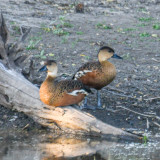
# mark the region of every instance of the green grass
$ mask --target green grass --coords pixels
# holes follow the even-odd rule
[[[140,23],[142,24],[138,24],[137,27],[142,27],[149,26],[148,22],[147,24],[145,23]]]
[[[84,56],[85,59],[89,60],[91,58],[88,56]]]
[[[153,19],[154,18],[150,17],[145,18],[147,17],[142,17],[138,19],[140,20],[138,21],[145,22],[149,22],[153,20]]]
[[[15,32],[17,34],[21,34],[20,29],[20,27],[15,25],[16,26],[12,26],[12,28]]]
[[[60,36],[69,35],[70,33],[69,32],[64,30],[63,28],[65,27],[66,28],[71,28],[74,26],[72,24],[66,21],[64,16],[60,16],[59,19],[60,23],[55,25],[54,23],[53,26],[47,26],[43,24],[41,25],[41,29],[48,33],[49,32],[51,32],[56,35]]]
[[[73,24],[72,24],[65,19],[65,16],[59,16],[60,24],[57,25],[58,28],[58,26],[62,28],[64,27],[71,28],[73,27]]]
[[[112,29],[112,27],[107,25],[103,23],[98,23],[97,25],[96,23],[96,28],[99,29]]]
[[[71,43],[73,49],[75,46],[76,46],[79,41],[79,39],[77,39]]]
[[[45,25],[46,24],[41,24],[41,29],[46,32],[47,32],[47,33],[52,31],[52,28]]]
[[[60,14],[59,19],[61,21],[65,21],[65,16],[61,16]]]
[[[10,23],[12,27],[12,28],[15,32],[16,34],[20,34],[21,32],[20,31],[20,27],[15,23],[17,22],[11,21]]]
[[[64,44],[68,42],[68,36],[63,36],[61,42],[62,43]]]
[[[147,12],[147,9],[145,8],[139,8],[138,11],[143,12]]]
[[[142,32],[144,33],[140,33],[139,36],[142,37],[150,37],[151,35],[151,34],[147,32]]]
[[[122,57],[124,60],[128,60],[132,58],[131,57],[130,53],[125,53],[127,54],[122,55]]]
[[[33,37],[31,38],[30,39],[28,46],[27,44],[26,50],[29,50],[36,49],[36,47],[38,44],[42,39],[41,37]]]
[[[65,34],[65,36],[71,34],[69,32],[62,30],[64,29],[58,28],[56,28],[52,30],[53,34],[60,36],[64,36]]]
[[[158,30],[160,30],[160,24],[154,24],[153,27],[153,29]]]
[[[143,138],[143,143],[146,144],[147,144],[148,138],[149,137],[145,136]]]
[[[53,28],[47,27],[42,27],[42,31],[43,30],[48,33],[51,32],[56,35],[60,36],[69,35],[70,33],[61,28],[59,25],[54,26]]]
[[[129,34],[128,36],[133,38],[138,37],[134,34]]]
[[[128,32],[137,30],[134,28],[124,28],[123,31],[127,31]]]
[[[64,22],[63,25],[63,27],[72,28],[74,26],[72,24],[68,22]]]
[[[81,31],[77,31],[76,34],[78,35],[82,35],[85,34]]]
[[[44,54],[44,50],[41,50],[40,54],[35,55],[36,58],[46,59],[46,56]]]
[[[13,21],[10,22],[11,25],[15,25],[17,23]]]

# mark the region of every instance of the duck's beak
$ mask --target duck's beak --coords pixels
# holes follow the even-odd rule
[[[46,66],[44,66],[38,70],[40,71],[38,72],[47,71],[48,70]]]
[[[123,59],[123,58],[119,56],[118,56],[115,52],[111,58]]]

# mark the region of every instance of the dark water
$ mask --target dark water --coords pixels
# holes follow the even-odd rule
[[[87,139],[74,138],[61,136],[62,137],[57,137],[52,134],[49,135],[45,133],[35,134],[24,132],[10,132],[0,132],[0,160],[160,160],[160,135],[154,135],[154,137],[151,135],[146,135],[151,138],[149,138],[149,142],[145,144],[146,143],[137,143],[124,141],[119,142],[116,140],[100,140],[87,138]]]

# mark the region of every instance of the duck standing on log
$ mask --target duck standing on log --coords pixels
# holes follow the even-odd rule
[[[85,98],[84,107],[84,108],[93,109],[103,109],[102,106],[100,94],[100,90],[112,82],[116,76],[116,69],[114,65],[108,61],[109,58],[113,58],[122,59],[122,57],[118,56],[114,51],[113,49],[107,46],[104,46],[100,48],[98,54],[98,61],[94,62],[89,62],[80,67],[73,77],[74,80],[78,80],[82,82],[83,84],[88,86],[97,90],[97,107],[87,105],[87,98]]]
[[[52,60],[48,60],[44,62],[44,66],[38,71],[47,71],[47,76],[45,80],[42,84],[40,88],[40,98],[42,102],[48,105],[56,107],[62,106],[66,106],[80,103],[84,98],[87,94],[91,92],[90,88],[86,86],[81,82],[76,80],[68,80],[58,81],[56,80],[58,69],[56,61]]]

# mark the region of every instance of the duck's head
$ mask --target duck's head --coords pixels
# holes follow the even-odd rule
[[[57,64],[55,60],[48,60],[43,62],[43,67],[39,69],[41,70],[38,71],[47,71],[47,75],[52,77],[56,77],[57,75],[58,69]]]
[[[98,58],[100,62],[102,62],[108,60],[110,58],[112,58],[123,59],[123,58],[119,56],[115,53],[113,49],[107,46],[104,46],[100,48],[98,54]]]

